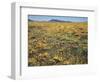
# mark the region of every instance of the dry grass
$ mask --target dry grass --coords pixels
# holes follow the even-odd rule
[[[88,54],[87,47],[87,41],[88,37],[87,28],[88,26],[86,22],[82,23],[74,23],[58,22],[29,22],[28,25],[28,66],[37,66],[58,65],[62,65],[79,64],[86,64],[88,63],[87,52]]]

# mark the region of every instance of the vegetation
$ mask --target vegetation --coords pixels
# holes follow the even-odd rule
[[[35,22],[29,21],[28,24],[28,66],[40,66],[57,65],[62,65],[79,64],[87,64],[88,62],[88,57],[87,44],[87,39],[88,34],[87,29],[87,22],[69,22]]]

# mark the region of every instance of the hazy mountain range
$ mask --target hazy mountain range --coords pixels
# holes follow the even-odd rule
[[[55,19],[50,19],[52,20],[42,21],[37,21],[40,22],[73,22],[71,21],[67,21]],[[27,20],[30,21],[35,22],[37,20],[33,20],[29,19]]]

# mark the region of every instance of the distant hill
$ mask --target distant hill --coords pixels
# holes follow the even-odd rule
[[[72,22],[70,21],[65,21],[56,19],[52,19],[48,21],[53,22]]]
[[[31,22],[32,21],[33,23],[33,20],[29,19],[27,20]]]
[[[46,21],[37,21],[29,19],[28,20],[28,21],[33,22],[66,22],[71,23],[73,21],[65,21],[63,20],[53,19]]]

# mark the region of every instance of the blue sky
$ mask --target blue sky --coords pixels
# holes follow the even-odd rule
[[[39,15],[29,15],[28,18],[29,19],[36,21],[48,21],[52,19],[62,20],[65,21],[78,22],[87,22],[88,20],[88,18],[86,17],[81,17],[67,16],[53,16]]]

